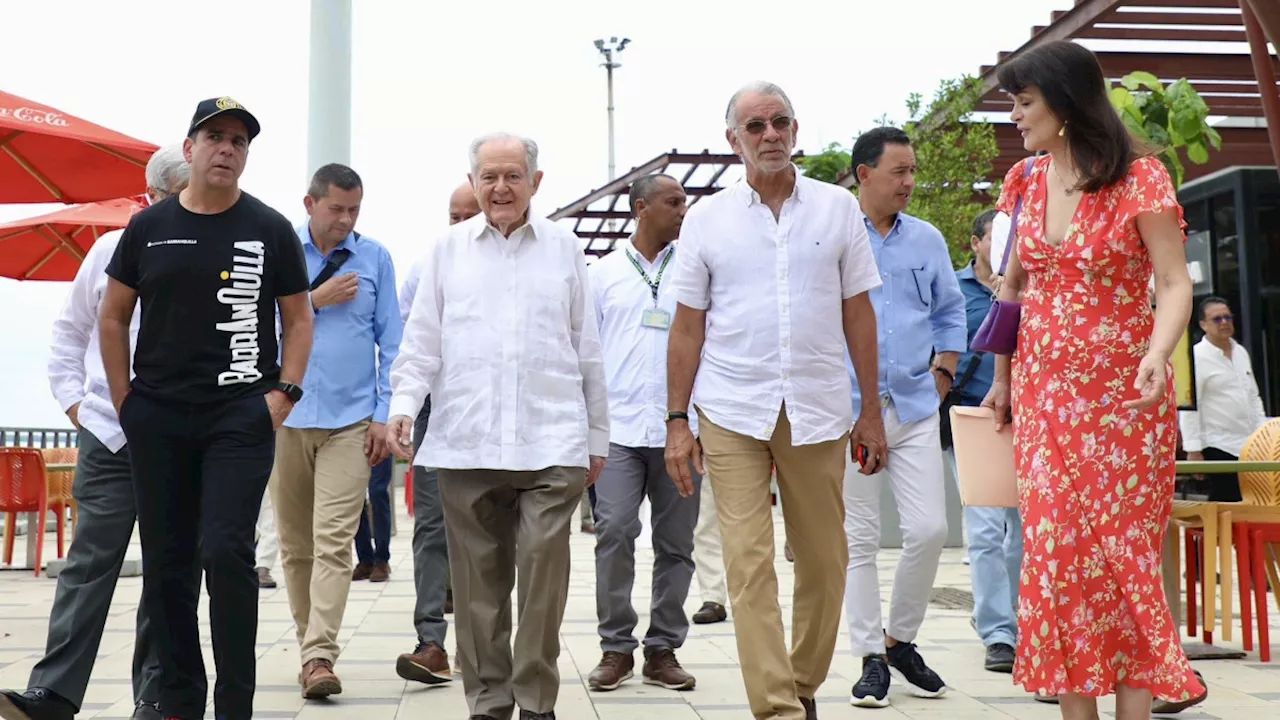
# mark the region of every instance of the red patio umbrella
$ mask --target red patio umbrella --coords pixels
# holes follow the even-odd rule
[[[0,91],[0,203],[93,202],[145,193],[145,165],[158,146],[113,131],[38,103]]]
[[[69,281],[73,279],[87,251],[102,234],[125,227],[133,215],[145,206],[141,197],[118,199],[66,208],[47,214],[0,225],[0,276],[21,280]]]

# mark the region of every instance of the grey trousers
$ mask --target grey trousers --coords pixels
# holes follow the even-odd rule
[[[419,642],[433,642],[443,647],[448,626],[444,616],[444,607],[449,586],[449,558],[446,539],[443,510],[440,499],[437,471],[414,465],[413,472],[414,525],[412,540],[416,597],[413,619]],[[414,442],[415,456],[423,441],[430,412],[430,398],[428,398],[415,423]]]
[[[602,651],[631,655],[639,645],[633,633],[639,619],[631,601],[635,574],[635,546],[643,528],[639,512],[645,496],[651,504],[652,542],[655,551],[648,630],[643,641],[646,648],[680,649],[687,635],[690,622],[684,608],[694,571],[693,538],[698,516],[702,479],[694,472],[695,496],[682,499],[666,470],[663,448],[632,448],[611,444],[607,463],[596,485],[596,600]]]
[[[102,638],[111,603],[136,520],[136,509],[128,445],[114,455],[88,430],[82,430],[73,493],[78,505],[78,526],[67,555],[66,564],[59,575],[51,614],[45,656],[36,664],[30,676],[29,687],[42,687],[54,692],[79,708],[82,704]],[[159,702],[161,671],[149,622],[140,603],[136,621],[136,639],[132,672],[134,701]]]
[[[487,716],[497,720],[509,720],[517,708],[539,714],[553,711],[561,684],[557,664],[560,653],[559,635],[567,599],[570,571],[570,528],[585,486],[586,468],[554,467],[538,471],[439,470],[439,488],[444,510],[455,599],[458,657],[471,716]],[[512,595],[518,573],[518,627],[512,648]]]

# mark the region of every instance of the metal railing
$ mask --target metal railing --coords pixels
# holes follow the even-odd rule
[[[78,447],[78,431],[68,428],[36,428],[14,427],[0,427],[0,447],[58,448],[73,447]]]

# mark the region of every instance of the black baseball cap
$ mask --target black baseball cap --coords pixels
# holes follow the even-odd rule
[[[260,133],[261,128],[259,123],[255,117],[237,101],[227,96],[201,101],[198,105],[188,131],[189,136],[210,120],[221,115],[230,115],[239,119],[245,124],[250,142]]]

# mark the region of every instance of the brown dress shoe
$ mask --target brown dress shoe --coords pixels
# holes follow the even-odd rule
[[[370,573],[369,578],[370,582],[379,583],[389,581],[390,571],[389,564],[384,562],[380,562],[374,564]]]
[[[609,651],[605,651],[597,667],[593,669],[588,678],[589,689],[596,691],[611,691],[617,689],[623,682],[633,677],[634,659],[632,655]]]
[[[596,526],[594,522],[589,521],[581,523],[580,530],[584,534],[595,534],[596,530]]]
[[[396,672],[403,679],[431,685],[450,682],[453,678],[447,654],[439,645],[433,642],[425,643],[420,642],[412,653],[403,654],[398,657],[396,665]]]
[[[708,624],[722,622],[727,619],[727,612],[725,606],[712,602],[705,602],[702,606],[692,617],[693,622],[697,624]]]
[[[317,658],[309,661],[304,665],[299,675],[299,682],[302,687],[302,694],[304,698],[309,699],[325,698],[331,695],[341,694],[342,690],[341,682],[333,671],[333,662],[326,659]]]
[[[352,575],[352,581],[360,581],[367,580],[370,578],[373,568],[373,564],[363,563],[358,563],[353,570]]]
[[[787,561],[793,563],[795,559],[794,554],[788,542],[784,543],[784,556]]]
[[[256,570],[259,588],[266,589],[273,589],[278,587],[278,585],[271,575],[269,569],[265,567],[257,567]]]
[[[661,648],[653,651],[645,650],[646,659],[642,672],[645,684],[660,686],[670,690],[692,690],[696,684],[696,679],[681,667],[675,655],[674,651],[668,648]]]
[[[817,720],[816,700],[811,698],[799,697],[798,699],[804,708],[806,720]]]

